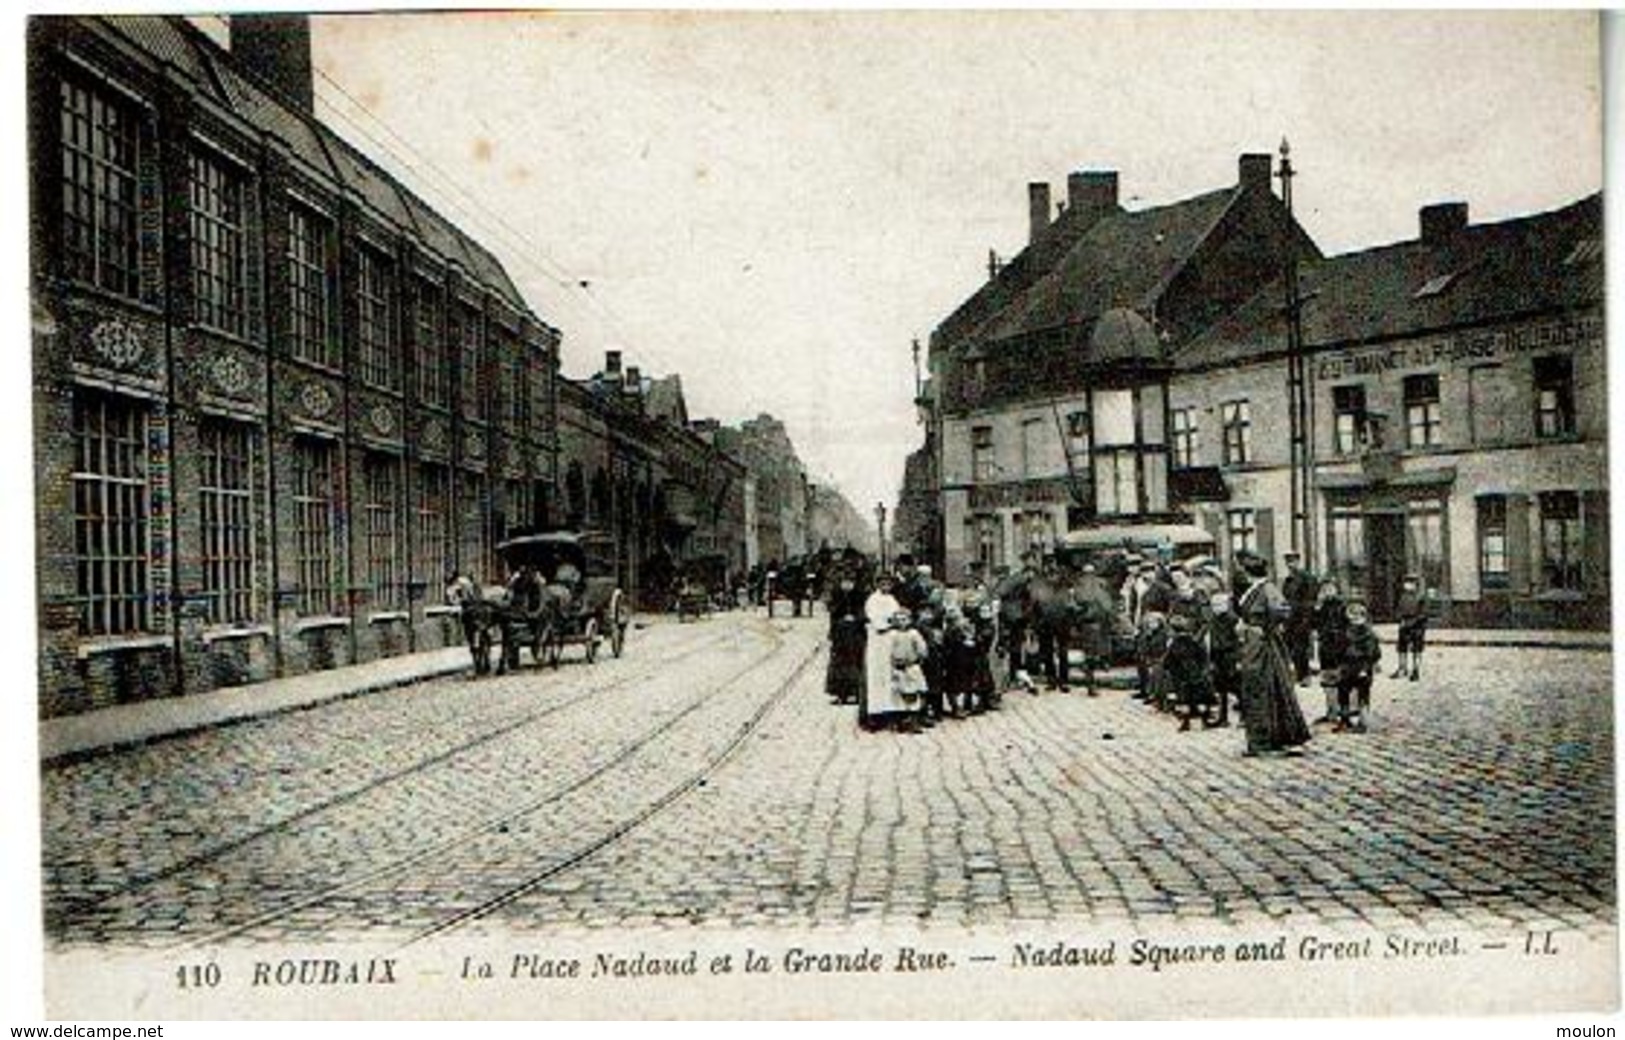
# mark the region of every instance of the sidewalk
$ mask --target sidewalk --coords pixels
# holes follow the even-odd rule
[[[1612,632],[1581,630],[1454,629],[1430,627],[1426,634],[1426,646],[1566,649],[1611,652]],[[1397,624],[1379,624],[1373,626],[1382,644],[1394,644],[1397,640]]]
[[[192,695],[160,698],[45,720],[39,726],[39,755],[41,762],[87,756],[234,722],[289,711],[472,670],[468,648],[459,646]]]

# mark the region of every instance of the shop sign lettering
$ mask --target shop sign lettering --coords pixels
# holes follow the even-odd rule
[[[1446,338],[1405,343],[1389,347],[1350,352],[1322,358],[1317,363],[1316,378],[1326,380],[1381,374],[1392,371],[1441,366],[1455,366],[1546,350],[1594,346],[1602,341],[1603,325],[1601,318],[1588,317],[1564,322],[1535,326],[1465,332]]]

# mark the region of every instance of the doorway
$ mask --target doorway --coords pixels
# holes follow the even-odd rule
[[[1366,598],[1374,621],[1392,621],[1397,615],[1397,594],[1406,566],[1405,543],[1405,515],[1398,510],[1364,513],[1366,545],[1369,565]]]

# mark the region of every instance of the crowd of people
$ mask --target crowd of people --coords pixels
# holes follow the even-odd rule
[[[1365,604],[1345,596],[1337,581],[1312,576],[1294,553],[1285,556],[1285,575],[1278,584],[1263,556],[1239,552],[1228,575],[1210,556],[1175,560],[1125,551],[1073,568],[1032,554],[1014,571],[985,575],[975,566],[962,586],[948,587],[906,557],[881,574],[866,557],[850,551],[833,564],[826,587],[831,652],[826,688],[834,703],[856,705],[863,729],[912,732],[995,709],[1008,691],[1068,690],[1081,664],[1085,690],[1093,697],[1101,669],[1132,665],[1136,699],[1177,719],[1180,729],[1229,727],[1234,712],[1245,732],[1247,755],[1293,754],[1312,737],[1297,691],[1318,681],[1325,690],[1326,712],[1316,720],[1338,732],[1366,732],[1382,652]],[[1427,622],[1426,599],[1415,575],[1407,577],[1400,595],[1399,666],[1392,677],[1419,680]]]

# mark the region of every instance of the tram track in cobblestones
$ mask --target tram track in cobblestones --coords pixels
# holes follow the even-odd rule
[[[677,662],[686,660],[711,649],[728,638],[724,632],[632,673],[600,686],[590,686],[576,695],[523,714],[401,769],[392,770],[331,797],[305,807],[260,828],[195,853],[165,867],[130,878],[117,887],[46,910],[46,933],[52,935],[63,930],[74,918],[120,898],[129,897],[149,887],[206,866],[251,845],[289,833],[301,825],[349,805],[374,792],[425,773],[597,697],[646,681]]]
[[[454,834],[297,900],[187,942],[182,949],[202,949],[216,947],[286,921],[343,897],[407,874],[415,868],[451,856],[478,838],[507,833],[509,826],[559,803],[614,770],[666,735],[704,706],[715,694],[746,679],[784,649],[786,641],[777,630],[768,629],[772,644],[723,680],[708,683],[674,715],[619,748],[612,757],[518,805],[457,830]],[[685,791],[697,786],[743,743],[804,673],[823,645],[821,639],[811,646],[782,685],[773,692],[707,770],[686,781]],[[639,813],[632,823],[618,824],[614,831],[618,837],[653,815],[658,808]],[[670,660],[686,657],[710,646],[709,642]],[[571,856],[570,863],[583,861],[590,852]],[[550,878],[563,871],[555,869],[546,874]],[[610,843],[598,841],[593,851]],[[669,795],[660,806],[676,798]]]
[[[738,728],[728,742],[699,769],[690,773],[645,808],[556,862],[498,893],[430,927],[417,931],[401,948],[410,947],[480,921],[513,904],[541,886],[584,863],[600,852],[619,842],[701,787],[735,755],[798,684],[825,644],[820,639],[802,658],[790,673]],[[723,688],[739,680],[737,675],[717,688]]]

